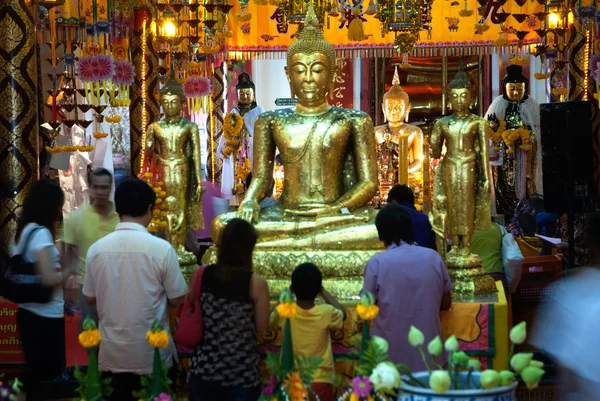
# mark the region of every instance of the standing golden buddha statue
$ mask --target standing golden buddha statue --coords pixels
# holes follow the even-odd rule
[[[470,112],[473,93],[473,85],[464,71],[459,71],[449,85],[448,97],[454,114],[439,119],[434,125],[431,137],[432,158],[442,158],[436,171],[434,182],[434,206],[433,219],[444,214],[448,224],[444,230],[448,232],[452,241],[452,246],[445,259],[450,275],[453,279],[458,298],[464,298],[478,294],[495,291],[496,287],[493,279],[487,275],[481,266],[481,258],[471,253],[471,240],[475,229],[484,230],[489,229],[491,224],[489,179],[487,166],[488,154],[488,144],[490,128],[486,120]],[[442,157],[442,150],[444,143],[446,147],[446,154]]]
[[[387,124],[376,127],[375,132],[378,144],[380,180],[380,185],[390,187],[396,184],[408,185],[409,181],[410,155],[412,150],[413,161],[418,161],[422,152],[423,134],[420,128],[407,123],[410,110],[409,96],[401,87],[397,68],[396,66],[391,88],[383,96],[382,108]]]
[[[167,216],[167,225],[165,229],[166,240],[176,249],[181,267],[196,264],[196,256],[186,251],[184,247],[187,231],[203,228],[201,172],[200,144],[198,126],[194,123],[181,117],[182,110],[185,99],[183,88],[174,78],[169,78],[160,92],[160,99],[164,114],[164,118],[151,124],[146,132],[145,157],[154,155],[156,159],[156,168],[166,194],[165,200]]]
[[[374,196],[378,188],[376,144],[371,118],[363,112],[329,106],[326,94],[332,95],[336,65],[335,49],[324,38],[313,10],[309,6],[303,29],[297,39],[288,49],[286,72],[292,96],[299,98],[295,108],[270,111],[259,116],[254,126],[253,179],[238,212],[221,215],[213,221],[211,235],[217,246],[222,229],[230,219],[240,217],[255,224],[259,237],[254,257],[255,270],[269,279],[273,295],[288,285],[291,272],[300,261],[311,261],[319,266],[332,292],[341,297],[355,297],[361,288],[362,274],[368,258],[383,248],[374,225],[375,211],[364,207]],[[259,202],[271,194],[273,186],[273,168],[276,148],[279,150],[285,173],[282,193],[277,205],[260,209]],[[214,248],[205,255],[204,263],[214,259]]]

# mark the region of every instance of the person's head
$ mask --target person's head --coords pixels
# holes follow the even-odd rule
[[[317,296],[321,290],[322,286],[322,275],[318,267],[311,263],[303,263],[296,267],[292,275],[291,286],[291,290],[296,296],[297,300],[313,301]]]
[[[388,195],[387,204],[398,204],[407,203],[414,204],[415,200],[414,194],[412,190],[408,186],[404,185],[398,185],[400,184],[394,186],[389,190]]]
[[[401,241],[411,244],[414,242],[413,228],[411,215],[407,209],[399,205],[391,204],[381,209],[377,215],[375,224],[378,231],[379,239],[383,242],[385,246],[389,246],[393,244],[400,245]]]
[[[62,209],[64,202],[64,194],[62,190],[54,181],[47,179],[42,179],[31,185],[24,200],[22,210],[17,222],[16,241],[19,240],[24,227],[30,223],[35,223],[48,229],[54,235],[57,227],[57,223],[61,221]]]
[[[218,248],[217,263],[221,270],[242,269],[252,272],[252,254],[258,238],[257,232],[253,225],[243,219],[235,218],[228,222],[221,234],[220,243]],[[230,277],[226,273],[223,277]]]
[[[157,198],[156,194],[150,185],[143,181],[138,179],[128,179],[123,182],[116,188],[115,195],[115,208],[120,217],[121,221],[136,222],[146,227],[149,225],[152,219],[152,214],[155,204]]]
[[[103,204],[108,202],[110,197],[111,190],[112,188],[113,176],[110,171],[104,168],[97,168],[91,172],[90,177],[90,198],[93,199],[93,203],[98,204]]]

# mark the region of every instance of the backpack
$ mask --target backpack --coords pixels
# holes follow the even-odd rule
[[[29,242],[32,237],[41,227],[36,227],[28,234],[21,252],[11,257],[8,268],[5,273],[3,279],[0,283],[0,295],[14,303],[48,303],[51,299],[53,288],[44,286],[41,282],[41,278],[37,273],[35,267],[36,263],[27,261],[23,258],[27,253]]]

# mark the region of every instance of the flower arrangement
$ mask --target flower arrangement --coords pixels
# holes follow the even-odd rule
[[[152,214],[152,219],[147,229],[150,232],[158,232],[166,228],[167,224],[166,220],[168,213],[166,210],[166,206],[165,199],[167,194],[163,187],[165,182],[159,180],[158,174],[155,175],[151,170],[155,170],[154,162],[152,165],[147,167],[145,172],[139,174],[139,178],[143,180],[151,186],[157,196],[156,202]]]
[[[129,90],[135,79],[135,70],[133,64],[124,60],[115,60],[115,72],[112,78],[111,91],[112,106],[128,107],[130,104]],[[118,90],[118,94],[115,94],[115,90]]]
[[[5,382],[0,380],[0,401],[18,401],[18,394],[20,394],[23,383],[21,383],[16,377],[14,380]],[[0,378],[3,378],[3,373]]]
[[[492,129],[492,133],[490,138],[494,144],[494,150],[499,152],[502,148],[502,141],[507,146],[506,153],[509,154],[514,154],[514,147],[516,142],[520,142],[519,149],[526,151],[530,150],[532,146],[531,139],[533,132],[528,126],[523,126],[516,129],[506,129],[506,121],[503,119],[493,114],[487,117]]]
[[[154,349],[153,371],[151,376],[142,376],[141,381],[142,389],[132,394],[141,401],[184,401],[186,398],[177,398],[170,388],[172,382],[168,377],[160,356],[160,349],[168,346],[170,339],[168,334],[163,328],[159,321],[155,320],[146,336],[147,341]]]
[[[248,152],[246,140],[246,132],[244,129],[244,121],[242,116],[236,113],[230,113],[225,116],[223,127],[223,134],[226,140],[223,154],[226,158],[233,154],[235,159],[234,163],[235,169],[236,184],[234,191],[237,195],[242,196],[245,189],[244,182],[250,170],[250,162],[247,156]]]
[[[110,123],[119,123],[121,120],[121,116],[119,115],[111,115],[113,116],[109,116],[105,117],[105,120]]]
[[[510,358],[510,366],[500,372],[490,369],[483,371],[479,376],[479,383],[474,383],[472,379],[472,372],[481,370],[479,360],[472,360],[463,352],[459,350],[459,343],[454,335],[446,340],[443,347],[449,356],[448,369],[445,370],[433,360],[434,371],[430,366],[423,350],[424,334],[412,325],[407,339],[411,345],[419,349],[426,368],[429,373],[429,381],[428,386],[436,393],[444,393],[450,390],[491,389],[501,386],[510,386],[519,374],[529,390],[536,388],[544,374],[543,363],[532,359],[533,354],[527,353],[520,353],[514,354],[514,346],[525,342],[527,336],[526,329],[526,323],[522,322],[511,329],[510,334],[511,345]],[[439,335],[428,344],[427,351],[433,357],[439,356],[443,351]],[[426,384],[411,376],[409,371],[400,370],[408,376],[403,380],[414,386],[427,388]],[[467,372],[467,378],[463,381],[458,379],[462,372]]]
[[[382,401],[396,395],[395,390],[400,387],[401,377],[397,368],[390,360],[388,354],[389,345],[385,339],[376,336],[370,337],[370,324],[378,314],[379,310],[371,293],[365,290],[356,309],[358,316],[363,322],[362,338],[358,357],[359,363],[355,370],[356,376],[347,383],[347,388],[344,394],[340,397],[340,401]]]
[[[100,132],[94,132],[93,135],[95,139],[100,139],[108,137],[108,133]]]
[[[537,80],[543,80],[547,79],[551,76],[551,72],[546,73],[538,72],[539,73],[534,73],[534,78]]]
[[[285,319],[283,337],[283,342],[280,354],[267,353],[266,366],[270,376],[269,382],[262,392],[259,401],[307,401],[311,399],[318,400],[318,396],[314,395],[310,387],[312,383],[314,374],[323,360],[313,357],[308,358],[294,357],[293,352],[290,320],[296,316],[297,306],[293,300],[290,292],[287,288],[281,294],[276,309],[281,318]]]
[[[83,330],[78,336],[78,340],[81,346],[86,349],[88,356],[88,366],[86,374],[77,368],[74,373],[75,377],[78,381],[80,386],[75,390],[79,393],[81,401],[99,401],[111,395],[113,390],[110,385],[112,379],[108,378],[101,379],[101,373],[98,368],[97,354],[96,350],[101,341],[100,333],[94,321],[88,317],[84,321],[82,326]]]

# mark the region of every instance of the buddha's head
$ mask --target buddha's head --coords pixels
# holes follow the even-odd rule
[[[518,65],[509,65],[507,68],[507,72],[502,81],[503,93],[503,97],[508,100],[515,102],[519,102],[523,100],[527,99],[528,83],[528,79],[522,74],[522,66]]]
[[[464,71],[460,70],[454,77],[450,83],[448,89],[448,97],[454,113],[463,113],[468,112],[473,100],[473,85],[467,74]]]
[[[236,89],[238,98],[238,102],[240,106],[253,108],[257,106],[255,99],[255,85],[252,80],[248,73],[242,72],[238,77],[238,82],[236,85]]]
[[[169,78],[160,91],[160,100],[165,116],[169,118],[180,116],[185,100],[185,95],[182,87],[175,78]]]
[[[287,65],[285,69],[290,86],[292,98],[297,97],[299,104],[308,107],[318,106],[326,102],[327,93],[333,96],[334,77],[337,70],[335,50],[331,44],[325,40],[312,6],[309,6],[306,14],[304,26],[296,41],[289,46],[287,53]]]
[[[410,111],[409,95],[401,88],[398,72],[396,67],[391,88],[383,96],[382,109],[386,120],[390,125],[395,126],[400,125],[403,120],[407,119]]]

